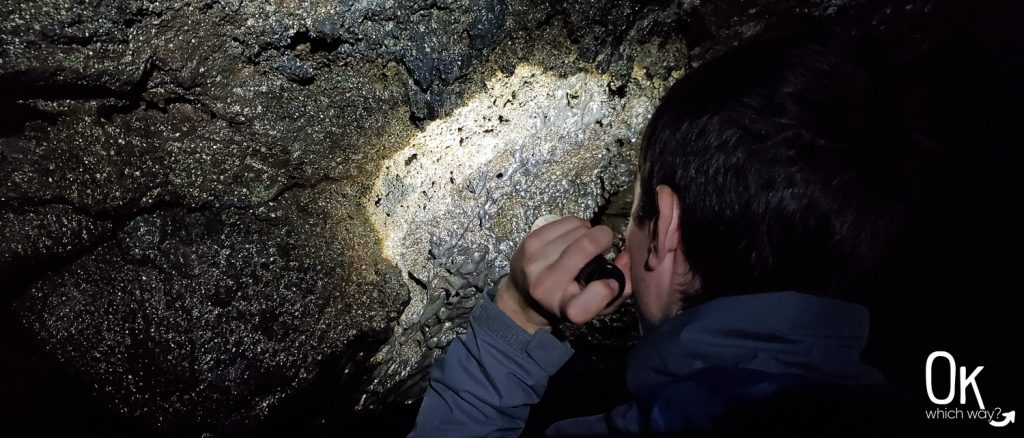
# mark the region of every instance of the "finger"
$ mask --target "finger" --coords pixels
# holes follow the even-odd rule
[[[572,282],[560,289],[534,287],[529,290],[530,295],[539,305],[559,319],[565,319],[565,304],[572,297],[579,295],[582,290],[577,282]]]
[[[565,289],[570,282],[574,282],[575,278],[586,263],[596,256],[607,252],[612,243],[613,235],[611,229],[602,225],[590,229],[563,249],[558,257],[543,273],[539,286],[545,289],[561,291]]]
[[[536,251],[531,257],[536,261],[537,265],[546,268],[555,262],[565,248],[570,244],[588,232],[590,228],[582,227],[573,228],[558,236]]]
[[[581,227],[590,228],[590,223],[580,218],[569,215],[561,218],[531,231],[524,239],[524,243],[529,240],[535,243],[543,244],[552,240],[558,236],[572,229]]]
[[[599,314],[616,295],[618,292],[618,284],[613,280],[602,280],[590,283],[580,293],[568,300],[562,313],[563,317],[575,324],[582,324],[592,319]]]
[[[513,255],[512,266],[519,266],[519,270],[525,275],[527,270],[531,271],[535,274],[543,271],[557,257],[558,251],[549,257],[545,247],[553,239],[567,232],[572,232],[589,229],[590,223],[577,217],[571,216],[565,216],[544,224],[528,233],[517,248]],[[546,217],[542,217],[536,222],[540,222]],[[512,269],[513,274],[518,270]]]

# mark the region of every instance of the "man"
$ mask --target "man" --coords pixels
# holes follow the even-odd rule
[[[573,277],[589,259],[610,249],[613,231],[568,216],[527,234],[511,260],[509,275],[487,293],[471,314],[469,331],[455,340],[435,365],[412,437],[517,436],[524,426],[530,406],[542,397],[548,379],[574,353],[568,343],[552,334],[552,326],[563,321],[579,324],[613,311],[630,295],[637,301],[643,338],[627,359],[627,382],[634,400],[605,414],[561,421],[548,428],[546,436],[663,436],[681,433],[752,433],[766,427],[775,431],[855,434],[875,429],[889,401],[879,373],[859,359],[868,335],[869,310],[855,301],[864,299],[900,228],[913,176],[912,153],[869,69],[856,52],[837,43],[791,38],[748,43],[704,64],[674,84],[653,115],[642,140],[633,208],[624,251],[614,261],[627,275],[626,294],[607,307],[618,291],[614,280],[597,281],[580,290]]]

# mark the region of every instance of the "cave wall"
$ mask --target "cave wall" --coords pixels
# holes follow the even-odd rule
[[[39,357],[85,381],[98,401],[145,427],[160,431],[245,433],[258,429],[276,409],[325,381],[345,382],[334,409],[373,409],[417,399],[431,361],[464,326],[466,314],[483,289],[507,268],[508,257],[535,217],[551,212],[589,217],[632,184],[634,143],[665,88],[696,64],[760,29],[769,19],[799,13],[840,16],[860,4],[854,1],[735,1],[565,2],[536,0],[216,1],[45,1],[0,4],[0,236],[0,270],[6,316],[44,353]],[[571,333],[580,344],[628,346],[634,324],[630,308]]]

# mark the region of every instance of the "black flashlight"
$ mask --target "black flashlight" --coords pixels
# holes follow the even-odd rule
[[[609,307],[624,294],[625,286],[625,276],[621,269],[603,256],[598,255],[586,263],[576,276],[575,281],[580,285],[581,289],[586,287],[590,283],[595,281],[608,279],[616,281],[618,288],[617,294],[604,308]]]

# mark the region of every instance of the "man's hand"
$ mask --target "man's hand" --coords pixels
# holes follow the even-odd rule
[[[608,303],[618,294],[618,286],[614,280],[603,280],[590,283],[582,290],[575,280],[576,275],[589,260],[610,250],[614,235],[610,228],[603,226],[591,227],[589,222],[573,216],[567,216],[531,231],[514,253],[510,263],[510,273],[500,284],[495,300],[497,306],[529,333],[533,333],[538,329],[549,329],[559,321],[566,320],[581,325],[597,316],[614,312],[622,302],[631,295],[630,262],[627,251],[622,253],[613,262],[625,273],[626,283],[624,294],[609,307]]]

